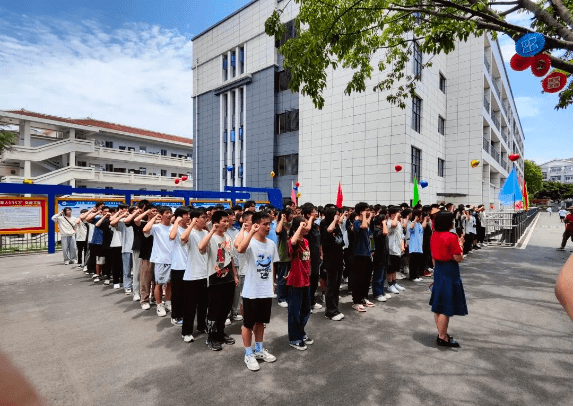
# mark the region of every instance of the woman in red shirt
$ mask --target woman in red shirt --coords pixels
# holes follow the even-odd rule
[[[311,310],[310,285],[310,252],[308,241],[303,237],[310,231],[313,220],[313,216],[307,221],[301,216],[293,219],[290,231],[289,252],[291,263],[286,282],[287,290],[288,316],[288,329],[289,345],[294,348],[300,350],[306,350],[308,345],[313,344],[313,340],[306,335],[305,331],[305,327],[309,319]]]
[[[437,346],[460,347],[459,343],[447,334],[449,318],[455,315],[463,316],[468,314],[465,296],[458,263],[462,261],[463,257],[462,252],[457,235],[450,232],[454,225],[454,217],[452,212],[439,212],[435,220],[435,231],[432,236],[430,245],[434,266],[434,280],[430,302],[438,331]]]

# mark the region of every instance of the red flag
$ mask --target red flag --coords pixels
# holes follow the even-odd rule
[[[293,203],[297,205],[297,202],[295,190],[293,186],[293,182],[292,182],[291,199],[293,202]]]
[[[344,199],[343,194],[341,183],[340,181],[339,183],[337,193],[336,203],[336,207],[338,208],[342,208]]]

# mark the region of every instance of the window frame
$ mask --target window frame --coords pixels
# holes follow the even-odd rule
[[[439,88],[445,95],[446,93],[446,79],[444,75],[440,72],[439,75]]]
[[[421,119],[422,103],[422,99],[418,96],[416,96],[412,98],[412,129],[417,132],[421,134]]]
[[[421,162],[422,150],[412,145],[411,148],[411,178],[417,177],[418,181],[421,179]],[[414,161],[417,160],[417,162]]]
[[[438,115],[438,131],[441,135],[445,135],[445,126],[446,120],[440,115]]]
[[[445,160],[440,158],[438,158],[438,176],[441,177],[445,177]]]
[[[413,69],[414,77],[421,80],[422,75],[423,63],[422,64],[423,59],[423,55],[420,47],[419,46],[418,42],[414,40],[414,45],[413,49],[414,59]]]

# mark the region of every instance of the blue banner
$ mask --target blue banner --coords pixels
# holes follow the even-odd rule
[[[499,200],[502,205],[514,205],[516,201],[522,201],[522,194],[515,168],[513,168],[507,179],[501,189],[498,196]]]

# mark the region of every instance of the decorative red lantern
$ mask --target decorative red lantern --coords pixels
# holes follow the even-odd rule
[[[510,61],[510,65],[513,70],[517,71],[521,71],[525,70],[531,66],[533,61],[533,57],[522,57],[522,56],[518,54],[514,54]]]
[[[183,175],[181,178],[181,180],[185,182],[186,181],[188,180],[188,176],[187,175]]]
[[[402,170],[402,166],[398,164],[399,165],[395,165],[395,171],[398,172]]]
[[[565,86],[567,82],[567,78],[565,74],[561,72],[554,72],[549,75],[543,79],[542,84],[543,90],[548,93],[555,93],[561,90]]]
[[[513,162],[519,159],[520,157],[520,155],[515,153],[514,154],[510,154],[509,156],[509,160]]]
[[[298,182],[296,182],[295,185],[296,188],[299,188],[300,187],[300,183]]]
[[[548,55],[544,53],[541,53],[531,58],[533,59],[531,66],[531,69],[533,74],[538,77],[542,77],[546,75],[551,67],[551,61]]]
[[[175,178],[174,181],[175,184],[179,184],[180,183],[180,179],[179,178]]]

